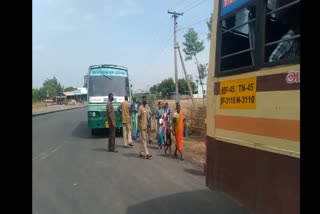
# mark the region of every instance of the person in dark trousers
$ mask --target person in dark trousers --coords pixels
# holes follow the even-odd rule
[[[107,112],[109,127],[109,133],[108,150],[109,152],[113,152],[117,153],[119,151],[115,150],[115,134],[116,128],[115,113],[112,104],[113,99],[113,94],[111,93],[109,93],[108,98],[107,108]]]

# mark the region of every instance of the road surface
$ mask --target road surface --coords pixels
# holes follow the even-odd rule
[[[205,177],[201,169],[190,163],[169,157],[164,157],[154,144],[149,146],[149,151],[153,156],[150,160],[139,158],[138,153],[139,143],[135,142],[133,148],[122,148],[122,139],[117,137],[116,142],[119,153],[110,153],[106,151],[106,134],[102,132],[99,136],[92,137],[86,125],[86,108],[43,115],[33,118],[33,214],[105,214],[122,213],[126,214],[165,213],[202,214],[206,213],[243,214],[247,212],[222,194],[211,191],[205,187]]]

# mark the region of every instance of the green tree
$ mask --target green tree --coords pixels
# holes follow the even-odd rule
[[[39,89],[35,88],[32,89],[32,102],[36,102],[41,101],[47,98],[51,98],[63,92],[63,87],[54,76],[52,79],[46,79],[43,84]]]
[[[157,89],[157,85],[152,85],[154,86],[151,86],[149,90],[151,94],[154,94],[158,93]]]
[[[33,88],[32,91],[32,100],[33,104],[35,102],[37,102],[41,100],[40,98],[39,89]]]
[[[160,84],[159,84],[157,88],[159,93],[161,92],[162,96],[162,97],[169,96],[171,92],[174,92],[175,90],[175,84],[173,80],[173,78],[169,78],[162,80]]]
[[[58,95],[59,93],[60,95],[63,91],[63,88],[56,78],[54,77],[51,79],[46,79],[43,84],[43,89],[44,89],[46,93],[46,97],[48,95],[49,98],[51,98]]]
[[[197,54],[204,50],[204,48],[203,41],[200,41],[198,37],[198,33],[193,30],[195,29],[191,28],[190,28],[184,36],[185,40],[185,42],[183,42],[184,47],[186,47],[183,50],[186,56],[185,61],[192,60],[194,57],[197,66],[198,74],[199,78],[201,76],[200,73],[199,62],[198,64]],[[202,87],[202,91],[204,91],[203,86],[201,79],[200,78],[200,83]],[[204,97],[203,99],[203,107],[204,105]]]
[[[64,88],[64,91],[73,91],[77,89],[78,88],[75,88],[71,86],[69,87]]]
[[[32,102],[38,102],[43,100],[46,99],[46,89],[42,87],[38,89],[37,88],[33,88],[32,91]]]
[[[150,87],[150,93],[153,94],[161,93],[162,95],[162,97],[169,96],[171,92],[175,92],[175,84],[172,78],[167,78],[169,79],[162,80],[161,82]],[[187,81],[184,79],[178,79],[178,91],[180,94],[184,92],[189,90],[188,88]],[[195,91],[196,86],[195,82],[192,81],[192,77],[193,76],[189,75],[190,84],[193,91]]]
[[[161,93],[162,97],[169,96],[171,92],[174,92],[175,90],[175,84],[173,80],[173,78],[168,78],[161,81],[161,82],[150,87],[150,93],[153,94]]]
[[[212,24],[212,19],[213,13],[211,13],[210,20],[209,20],[206,22],[208,29],[207,39],[210,40],[211,40],[211,36]]]
[[[47,94],[46,96],[47,93],[45,88],[41,87],[40,89],[39,87],[39,94],[40,100],[42,100],[46,99]]]
[[[208,73],[208,67],[207,69],[208,64],[199,64],[199,80],[203,82],[203,78],[204,79],[207,77]]]
[[[191,28],[190,28],[184,36],[185,40],[186,41],[182,43],[185,47],[183,50],[186,56],[185,60],[188,61],[193,59],[193,56],[197,62],[197,58],[196,55],[202,51],[204,50],[204,48],[203,41],[200,41],[198,37],[198,33],[193,30],[195,29]]]
[[[178,79],[178,90],[180,94],[185,93],[183,92],[189,91],[188,85],[186,80],[184,79]],[[190,81],[190,83],[192,91],[195,91],[196,85],[193,81]]]

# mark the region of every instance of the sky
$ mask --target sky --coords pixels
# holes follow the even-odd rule
[[[153,85],[159,83],[164,79],[171,77],[174,79],[173,23],[172,15],[168,14],[168,10],[184,13],[177,20],[177,40],[180,46],[184,58],[183,47],[184,35],[189,27],[193,27],[198,34],[200,40],[204,41],[205,50],[198,55],[199,63],[208,63],[210,42],[207,38],[208,29],[206,23],[213,10],[213,0],[90,0],[33,0],[32,54],[33,58],[33,88],[39,88],[45,80],[55,77],[65,87],[83,87],[84,79],[90,65],[103,64],[114,64],[128,67],[130,81],[134,91],[149,89]],[[197,73],[194,60],[185,62],[187,73],[193,75],[194,80]],[[178,72],[178,77],[183,79],[184,75],[178,53],[177,52]]]

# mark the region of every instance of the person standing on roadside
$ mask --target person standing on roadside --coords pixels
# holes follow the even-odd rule
[[[109,133],[108,150],[109,152],[113,152],[117,153],[119,151],[115,150],[115,137],[116,125],[115,116],[115,112],[113,108],[112,101],[114,100],[113,95],[112,93],[109,93],[108,98],[107,107],[106,105],[108,119],[109,127]]]
[[[176,146],[174,154],[175,157],[179,157],[177,155],[177,150],[180,154],[180,159],[183,160],[183,154],[184,136],[184,122],[185,118],[182,112],[181,111],[181,107],[179,103],[177,103],[176,106],[176,113],[175,111],[172,123],[173,121],[173,129],[174,127],[173,133],[175,137],[176,141]]]
[[[129,148],[133,146],[132,144],[131,129],[131,106],[129,102],[128,101],[128,96],[125,96],[125,101],[120,104],[118,108],[118,110],[121,114],[122,122],[122,130],[123,134],[124,146],[125,148]],[[129,145],[128,147],[128,143],[129,141]]]
[[[164,111],[162,107],[162,104],[160,100],[158,103],[158,110],[157,108],[155,112],[156,124],[157,124],[156,131],[157,129],[156,135],[156,139],[158,139],[159,134],[159,130],[160,126],[159,122],[163,115]]]
[[[138,110],[139,132],[140,130],[141,136],[140,149],[139,156],[141,157],[145,156],[146,159],[150,159],[151,156],[153,156],[149,154],[147,146],[147,125],[148,121],[147,120],[148,116],[148,112],[146,108],[147,102],[145,94],[142,98],[142,106],[141,104]]]
[[[138,103],[136,102],[136,98],[133,98],[133,103],[131,104],[132,120],[132,139],[135,140],[136,140],[137,136],[138,128],[138,120],[137,116],[138,110]]]

